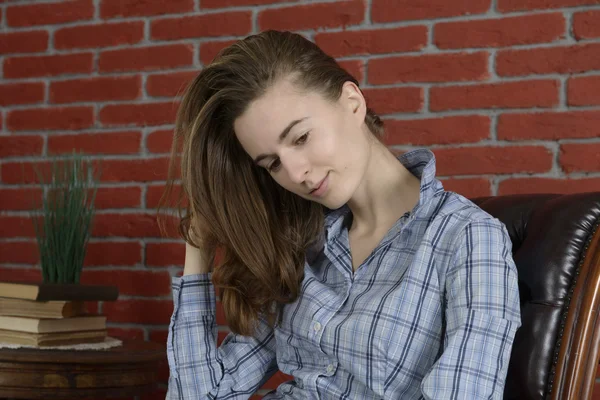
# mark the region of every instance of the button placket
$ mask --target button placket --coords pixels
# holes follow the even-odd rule
[[[316,344],[320,343],[321,338],[323,330],[323,325],[319,322],[317,321],[313,323],[312,322],[310,336],[311,336]]]
[[[330,376],[334,375],[335,371],[337,370],[338,364],[335,360],[331,360],[331,361],[325,368],[325,374],[326,376]]]

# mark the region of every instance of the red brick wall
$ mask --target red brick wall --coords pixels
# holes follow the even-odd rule
[[[99,209],[85,267],[84,281],[119,284],[120,301],[98,305],[98,311],[108,315],[112,335],[164,342],[171,309],[169,279],[181,271],[184,247],[180,241],[160,238],[153,214],[164,183],[174,116],[181,87],[201,69],[220,48],[245,35],[268,28],[297,30],[309,36],[357,76],[373,108],[386,119],[389,144],[399,151],[425,145],[434,151],[447,188],[471,196],[550,191],[571,192],[600,189],[600,2],[596,0],[388,0],[303,2],[268,0],[97,0],[0,2],[0,107],[0,279],[38,279],[37,256],[33,230],[25,211],[30,197],[39,196],[31,166],[47,155],[80,149],[103,161],[103,175],[97,203]],[[164,382],[168,373],[163,368],[160,379]],[[154,396],[164,396],[164,386]]]

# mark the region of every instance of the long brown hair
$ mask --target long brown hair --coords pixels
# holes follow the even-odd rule
[[[212,263],[219,248],[219,264],[214,266],[212,279],[220,294],[229,328],[234,332],[249,335],[254,331],[254,324],[262,313],[272,322],[282,304],[294,301],[299,294],[307,249],[319,236],[323,228],[324,208],[320,204],[301,198],[278,185],[264,168],[256,166],[241,146],[234,133],[233,123],[247,108],[252,101],[260,97],[278,80],[293,76],[295,84],[300,88],[321,93],[325,98],[335,101],[340,97],[344,81],[358,82],[334,60],[313,43],[298,34],[289,32],[268,31],[243,39],[222,50],[211,64],[207,65],[186,89],[177,117],[169,169],[169,180],[161,201],[161,206],[171,195],[176,174],[180,166],[182,191],[177,204],[180,218],[178,231],[188,243],[202,248]],[[365,124],[377,137],[383,132],[382,121],[368,108]],[[200,237],[203,243],[195,243],[193,237]]]

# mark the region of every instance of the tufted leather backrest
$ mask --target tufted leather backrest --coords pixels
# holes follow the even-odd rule
[[[513,243],[513,256],[518,269],[522,319],[522,327],[516,332],[505,388],[505,399],[544,399],[561,384],[559,355],[561,348],[569,345],[564,324],[571,323],[572,318],[567,318],[570,311],[573,315],[573,295],[579,276],[581,265],[587,255],[589,244],[600,222],[600,193],[568,195],[519,195],[479,198],[473,200],[480,207],[503,222],[507,228]]]

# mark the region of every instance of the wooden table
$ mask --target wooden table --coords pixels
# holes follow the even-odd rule
[[[166,361],[165,346],[156,343],[132,340],[124,340],[122,346],[101,350],[86,350],[82,351],[68,350],[12,349],[0,349],[0,398],[23,399],[60,399],[125,397],[138,395],[153,388],[155,384],[157,367],[161,362]]]

